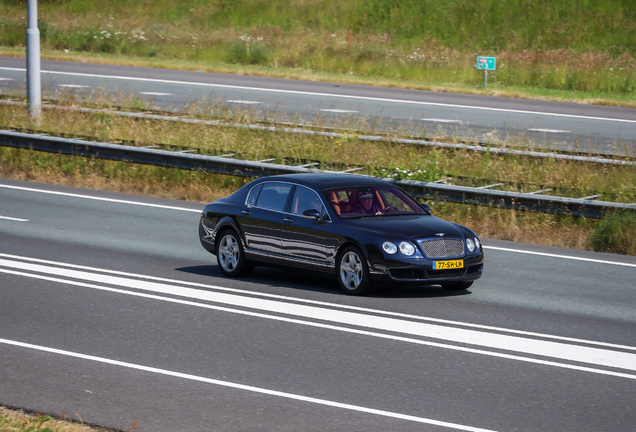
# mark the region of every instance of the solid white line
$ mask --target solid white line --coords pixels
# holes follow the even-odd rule
[[[399,318],[439,323],[444,324],[521,335],[598,346],[636,351],[636,347],[553,335],[470,323],[414,315],[347,305],[272,294],[219,286],[137,274],[65,263],[0,253],[0,257],[31,262],[35,262],[55,266],[123,276],[155,281],[171,284],[178,284],[200,288],[217,290],[252,296],[256,294],[261,297],[299,303],[309,304],[373,314],[377,314]]]
[[[242,390],[304,402],[376,415],[455,429],[464,431],[477,432],[495,432],[490,430],[414,416],[348,404],[273,390],[240,384],[157,368],[89,355],[63,350],[16,341],[0,338],[0,343],[30,349],[86,360],[158,374],[211,384],[235,389]]]
[[[564,255],[560,255],[541,252],[527,251],[515,249],[505,248],[500,247],[488,246],[483,245],[483,249],[488,249],[509,252],[527,254],[548,257],[566,259],[580,261],[597,263],[601,264],[623,266],[628,267],[632,267],[636,268],[636,264],[618,262],[578,257]]]
[[[142,206],[174,210],[193,212],[201,213],[201,210],[170,206],[139,202],[98,197],[92,196],[69,193],[45,190],[41,189],[23,187],[4,185],[0,184],[0,188],[4,188],[18,190],[41,193],[61,196],[65,196],[92,200],[109,202]]]
[[[86,85],[70,84],[60,84],[57,86],[61,87],[74,88],[88,88],[91,87]]]
[[[14,218],[10,217],[0,216],[0,219],[14,221],[23,222],[27,222],[30,221],[26,219]]]
[[[0,188],[4,188],[49,194],[87,199],[101,201],[151,207],[200,213],[202,211],[186,208],[145,203],[130,201],[105,198],[76,194],[52,191],[40,189],[14,186],[4,185],[0,184]],[[559,258],[591,262],[610,265],[614,265],[632,267],[636,268],[636,264],[624,263],[610,261],[576,257],[571,256],[550,254],[548,253],[524,251],[520,250],[488,246],[482,246],[486,249],[498,250],[510,252],[531,254],[534,255]]]
[[[13,80],[13,78],[0,78],[0,81],[6,81]]]
[[[636,347],[553,335],[470,323],[414,315],[354,306],[279,295],[232,288],[150,276],[78,265],[0,253],[0,257],[70,268],[143,279],[172,284],[177,284],[201,288],[208,290],[212,289],[244,295],[257,295],[265,298],[269,298],[291,302],[302,303],[367,313],[376,314],[406,319],[440,323],[444,324],[527,336],[605,347],[636,351]]]
[[[194,289],[139,280],[97,274],[0,259],[0,266],[13,269],[64,277],[134,289],[138,289],[164,295],[172,295],[269,312],[266,317],[270,319],[279,319],[268,314],[277,313],[310,319],[333,322],[340,325],[361,327],[385,332],[398,333],[490,348],[594,365],[636,371],[636,354],[526,338],[417,322],[317,307]],[[104,290],[100,285],[86,285],[69,280],[52,279],[59,282]],[[50,280],[43,276],[1,269],[0,272]],[[422,342],[426,344],[461,350],[465,349],[443,344]],[[615,373],[586,367],[585,370],[599,373],[610,374]],[[471,351],[489,355],[500,356],[493,352],[471,349]],[[519,356],[512,356],[523,361],[537,362],[536,360]],[[553,363],[561,367],[578,368],[574,366]],[[307,323],[306,325],[325,327],[321,324]],[[636,375],[626,375],[632,379],[636,379]],[[394,339],[392,335],[383,336]]]
[[[197,86],[246,90],[262,91],[264,92],[331,97],[341,99],[347,99],[366,100],[393,103],[403,103],[416,105],[433,106],[439,106],[455,108],[526,114],[539,115],[580,119],[605,121],[629,123],[636,123],[636,120],[610,118],[578,115],[562,114],[498,108],[471,106],[455,104],[426,102],[384,98],[357,96],[325,93],[263,88],[242,86],[203,83],[132,77],[77,73],[48,71],[40,71],[43,73],[59,74],[73,76],[81,76],[99,78],[162,83]],[[25,71],[25,69],[0,67],[0,70],[6,70]]]
[[[134,205],[168,209],[200,213],[200,210],[195,210],[187,208],[168,206],[153,204],[97,197],[92,196],[68,193],[51,191],[33,188],[4,185],[0,184],[0,188],[4,188],[49,194],[73,197],[87,199],[110,202],[129,204]],[[546,253],[525,251],[513,249],[489,246],[482,246],[486,249],[498,250],[510,252],[531,254],[534,255],[559,258],[591,262],[610,265],[614,265],[632,267],[636,267],[636,264],[623,263],[603,260],[584,258],[562,255],[558,255]]]
[[[8,270],[0,269],[0,272],[55,282],[59,282],[68,285],[78,286],[138,297],[202,308],[242,315],[290,323],[366,336],[376,337],[396,341],[457,351],[494,357],[574,370],[629,379],[636,379],[636,375],[610,371],[575,365],[525,357],[509,354],[493,352],[477,349],[434,342],[356,329],[351,327],[344,327],[260,313],[225,307],[199,303],[191,301],[177,299],[107,287],[69,280]]]

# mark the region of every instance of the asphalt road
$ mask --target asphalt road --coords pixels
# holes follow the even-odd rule
[[[71,416],[92,423],[126,430],[134,423],[137,431],[572,431],[633,431],[636,423],[636,307],[636,258],[519,244],[484,239],[487,259],[484,276],[466,293],[448,293],[437,287],[385,289],[365,298],[349,297],[338,291],[336,280],[298,272],[259,268],[244,280],[223,278],[211,256],[197,243],[198,204],[5,180],[0,180],[0,404]]]
[[[219,104],[235,109],[248,109],[253,116],[305,123],[335,124],[346,125],[349,120],[361,117],[380,127],[396,128],[421,136],[433,136],[437,133],[453,134],[459,138],[486,143],[510,137],[536,148],[550,148],[610,155],[635,155],[636,151],[636,109],[528,100],[343,84],[183,71],[43,60],[41,65],[43,94],[53,97],[61,91],[80,95],[96,91],[133,95],[162,110],[181,111],[186,104]],[[0,92],[26,91],[26,59],[0,57]]]

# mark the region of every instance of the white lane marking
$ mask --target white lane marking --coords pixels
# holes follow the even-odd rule
[[[421,118],[420,120],[424,121],[442,123],[458,123],[461,121],[457,120],[448,119],[430,118]]]
[[[0,272],[55,282],[95,289],[138,297],[214,310],[248,316],[290,323],[366,336],[376,337],[396,341],[440,348],[513,360],[580,371],[629,379],[636,379],[636,375],[597,369],[593,368],[519,356],[445,344],[404,337],[390,335],[356,329],[349,327],[343,327],[265,314],[195,302],[117,289],[68,280],[1,269]]]
[[[251,105],[260,104],[263,102],[258,101],[240,100],[227,100],[227,103],[242,104]]]
[[[111,199],[84,195],[44,190],[40,189],[14,186],[4,185],[0,184],[0,188],[4,188],[56,195],[73,197],[94,200],[127,204],[134,205],[177,210],[200,213],[202,210],[195,210],[187,208],[161,205],[122,200]],[[503,248],[488,246],[482,246],[486,249],[500,250],[503,251],[531,254],[541,256],[551,257],[592,262],[609,265],[616,265],[621,266],[636,267],[636,264],[633,264],[602,260],[575,257],[563,255],[557,255],[539,252],[534,252]]]
[[[636,354],[556,342],[539,340],[457,328],[337,310],[201,290],[119,277],[102,275],[0,259],[0,265],[14,270],[0,268],[0,272],[137,296],[154,298],[165,301],[181,303],[185,302],[158,296],[143,294],[70,280],[22,272],[22,270],[152,292],[166,295],[172,295],[262,311],[267,313],[250,312],[187,302],[191,305],[282,321],[288,321],[300,324],[362,334],[408,342],[547,365],[632,379],[636,379],[636,375],[616,372],[482,350],[390,335],[391,332],[483,347],[587,364],[636,371]],[[390,334],[355,330],[351,325],[386,332]],[[308,321],[306,319],[325,321],[346,326],[341,327]],[[302,318],[302,320],[270,315],[272,312]]]
[[[618,262],[578,257],[564,255],[560,255],[541,252],[527,251],[515,249],[505,248],[500,247],[488,246],[483,245],[483,248],[488,249],[509,252],[527,254],[547,257],[589,262],[611,265],[623,266],[628,267],[632,267],[636,268],[636,264]]]
[[[92,200],[109,202],[126,204],[149,207],[184,211],[201,213],[201,210],[170,206],[139,202],[98,197],[92,196],[69,193],[44,190],[40,189],[23,187],[4,185],[0,184],[0,188],[4,188],[18,190],[41,193],[61,196],[65,196]]]
[[[160,96],[170,96],[175,94],[173,93],[153,92],[141,92],[139,93],[143,95]]]
[[[261,297],[282,300],[290,302],[303,303],[347,310],[352,310],[365,313],[377,314],[414,320],[433,322],[513,334],[591,345],[601,346],[626,350],[632,350],[636,351],[636,347],[553,335],[504,328],[428,317],[360,307],[279,295],[245,290],[171,279],[91,267],[13,255],[0,253],[0,257],[4,257],[29,262],[34,262],[56,266],[70,268],[143,279],[155,281],[196,287],[208,290],[212,289],[244,295],[254,296],[255,294]]]
[[[548,128],[529,128],[528,131],[532,131],[550,133],[570,133],[573,131],[569,130],[550,129]]]
[[[0,219],[14,221],[23,222],[27,222],[30,220],[17,218],[2,216],[0,216]]]
[[[343,113],[356,113],[360,111],[357,111],[353,110],[337,109],[320,109],[320,111],[324,112]]]
[[[44,73],[59,74],[63,75],[110,79],[117,79],[129,81],[134,81],[164,83],[195,86],[260,91],[274,93],[279,93],[331,97],[341,99],[347,99],[366,100],[391,103],[402,103],[427,106],[437,106],[466,109],[539,115],[580,119],[605,121],[629,123],[636,123],[636,120],[565,114],[498,108],[441,103],[428,102],[361,96],[299,91],[230,85],[203,83],[132,77],[77,73],[67,72],[45,71],[40,71]],[[0,67],[1,70],[25,71],[25,69],[15,68]]]
[[[0,81],[6,81],[15,80],[12,78],[1,78],[0,76]]]
[[[48,347],[0,338],[0,343],[30,349],[86,360],[158,374],[164,375],[221,386],[235,389],[242,390],[299,401],[376,415],[444,427],[459,430],[473,432],[495,432],[490,430],[414,416],[376,409],[305,396],[236,383],[157,368],[89,355]]]
[[[57,86],[61,87],[74,88],[88,88],[91,87],[86,85],[70,84],[60,84]]]

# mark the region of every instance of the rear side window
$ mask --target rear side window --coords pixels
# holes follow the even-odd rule
[[[248,205],[253,206],[256,204],[256,201],[262,188],[262,184],[259,184],[251,190],[247,202]]]
[[[284,211],[288,196],[292,186],[291,184],[279,183],[272,182],[264,184],[256,202],[256,206],[279,211]]]

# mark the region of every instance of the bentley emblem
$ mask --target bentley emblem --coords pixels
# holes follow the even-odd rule
[[[444,237],[445,233],[437,233],[434,235],[442,237],[443,235]]]

